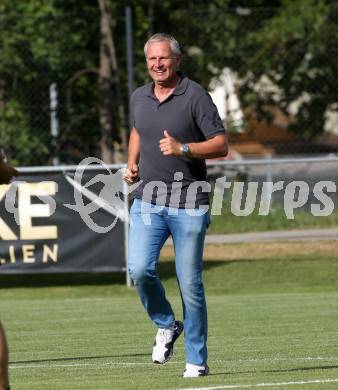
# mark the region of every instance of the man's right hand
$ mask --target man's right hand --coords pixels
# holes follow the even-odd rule
[[[137,164],[131,164],[125,170],[123,175],[123,179],[128,183],[126,184],[133,184],[138,178],[139,169]]]

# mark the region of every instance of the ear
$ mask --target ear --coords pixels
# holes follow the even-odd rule
[[[177,55],[176,58],[177,67],[179,67],[181,63],[182,57],[182,55]]]

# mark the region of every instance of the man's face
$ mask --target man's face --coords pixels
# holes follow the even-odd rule
[[[176,56],[172,53],[169,41],[161,41],[159,42],[153,42],[148,45],[146,58],[148,71],[150,76],[156,84],[165,86],[170,84],[176,77],[176,72],[179,66],[181,60],[181,56]]]

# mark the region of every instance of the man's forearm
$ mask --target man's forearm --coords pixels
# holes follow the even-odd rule
[[[189,153],[189,157],[200,159],[223,157],[227,156],[228,150],[228,141],[227,136],[219,135],[209,140],[201,142],[195,143],[188,143],[190,151]]]
[[[140,139],[136,129],[134,128],[133,128],[130,135],[128,150],[128,167],[130,167],[134,165],[134,164],[138,164],[139,160],[140,152]]]

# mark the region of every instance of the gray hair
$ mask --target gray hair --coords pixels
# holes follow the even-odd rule
[[[170,44],[171,49],[172,53],[176,56],[181,55],[181,51],[180,46],[176,39],[172,36],[170,34],[164,33],[156,33],[148,39],[148,40],[145,44],[144,49],[144,53],[146,57],[148,47],[150,43],[155,42],[168,41]]]

